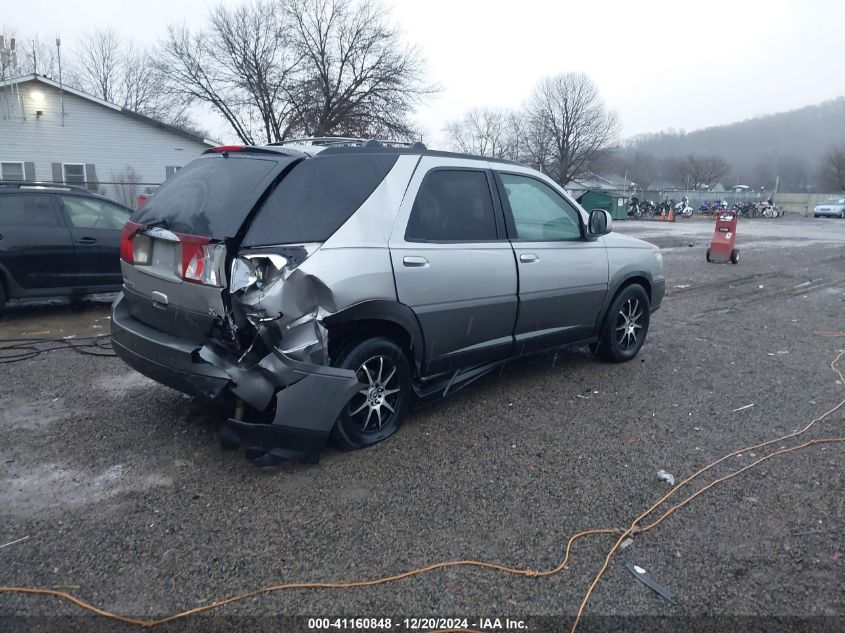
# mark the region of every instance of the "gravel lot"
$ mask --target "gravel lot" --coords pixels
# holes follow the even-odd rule
[[[221,450],[209,418],[189,414],[189,399],[138,375],[115,358],[96,359],[63,350],[0,368],[0,543],[29,538],[0,549],[0,585],[61,587],[106,609],[141,618],[157,618],[263,585],[303,580],[347,580],[391,574],[441,560],[473,558],[541,570],[558,565],[569,535],[593,527],[624,527],[669,489],[655,474],[663,468],[680,479],[734,449],[792,432],[845,399],[845,389],[829,366],[845,339],[812,334],[845,331],[845,221],[790,218],[740,221],[740,265],[707,265],[703,257],[713,221],[696,218],[675,223],[619,222],[614,230],[643,237],[663,247],[668,280],[664,307],[653,316],[648,340],[639,358],[626,365],[603,365],[582,349],[516,362],[443,401],[417,411],[397,436],[371,449],[350,453],[326,450],[320,465],[288,464],[275,473],[260,472],[237,452]],[[829,444],[775,458],[703,495],[615,557],[587,606],[583,631],[617,627],[639,630],[643,621],[603,616],[796,616],[830,631],[845,628],[845,444]],[[165,630],[293,630],[293,623],[253,618],[270,614],[316,616],[440,616],[501,617],[572,616],[615,537],[598,534],[575,543],[572,561],[560,575],[528,579],[480,569],[451,569],[367,589],[281,592],[244,601],[161,628]],[[54,303],[12,306],[0,329],[1,338],[49,331],[49,336],[106,332],[107,303],[87,302],[79,311]],[[0,595],[0,629],[135,630],[130,626],[81,616],[78,607],[47,597]],[[632,578],[624,566],[637,563],[679,596],[671,604]],[[813,428],[807,438],[845,436],[844,408]],[[714,469],[711,479],[754,461],[746,452]],[[566,619],[529,622],[530,630],[564,630]]]

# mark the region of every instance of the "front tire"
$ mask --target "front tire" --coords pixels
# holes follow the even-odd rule
[[[623,289],[612,302],[606,316],[600,337],[600,341],[596,348],[596,355],[604,361],[616,363],[628,361],[634,358],[640,350],[643,344],[649,327],[650,311],[650,305],[648,296],[643,287],[637,284],[633,284]]]
[[[411,371],[409,362],[403,350],[391,340],[381,337],[375,337],[356,342],[348,346],[334,363],[336,367],[353,370],[364,387],[352,398],[339,415],[332,433],[332,442],[341,448],[350,450],[370,446],[387,438],[397,431],[406,416],[411,401]]]
[[[733,264],[738,264],[740,259],[740,253],[738,249],[733,249],[731,253],[730,260]]]
[[[7,298],[6,292],[4,284],[2,280],[0,280],[0,317],[4,316],[3,315]]]

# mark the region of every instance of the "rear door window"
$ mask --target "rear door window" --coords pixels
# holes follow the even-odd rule
[[[344,155],[317,156],[302,161],[287,174],[268,198],[253,222],[243,243],[247,247],[264,245],[323,242],[339,229],[367,199],[384,179],[398,159],[398,154],[375,154],[352,153]]]
[[[130,215],[128,211],[115,205],[94,199],[70,196],[61,196],[62,205],[71,225],[75,228],[92,229],[103,229],[118,230],[122,229]]]
[[[406,242],[446,242],[497,241],[496,224],[491,194],[486,172],[478,170],[456,170],[438,169],[427,174],[420,187],[413,205],[405,234]]]
[[[59,226],[59,222],[53,204],[52,195],[46,194],[10,194],[8,195],[0,195],[0,225],[40,227]]]
[[[233,153],[226,157],[213,154],[197,159],[181,169],[165,182],[143,206],[132,215],[132,221],[142,224],[164,219],[168,230],[219,239],[235,236],[267,184],[266,180],[279,166],[293,162],[294,158],[282,155],[267,159],[250,156],[238,156]]]

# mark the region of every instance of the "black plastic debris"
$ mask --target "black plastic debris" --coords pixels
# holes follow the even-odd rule
[[[632,563],[626,563],[626,567],[631,574],[638,580],[657,593],[667,601],[674,602],[676,594],[657,582],[650,576],[646,570]]]

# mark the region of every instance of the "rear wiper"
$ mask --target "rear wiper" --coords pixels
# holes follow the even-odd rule
[[[164,219],[159,219],[141,225],[137,228],[129,235],[129,239],[133,239],[138,233],[145,231],[151,228],[158,227],[167,228],[167,221]]]

